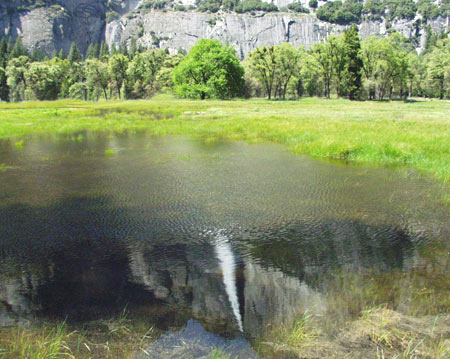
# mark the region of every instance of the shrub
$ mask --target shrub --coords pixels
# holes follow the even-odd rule
[[[312,9],[316,9],[318,6],[318,1],[316,0],[310,0],[309,3],[309,7],[314,8]]]
[[[110,11],[106,13],[106,16],[105,21],[108,23],[113,21],[119,18],[119,14],[117,12],[113,11]]]
[[[309,13],[309,10],[306,8],[300,3],[292,3],[287,6],[289,10],[300,13]]]

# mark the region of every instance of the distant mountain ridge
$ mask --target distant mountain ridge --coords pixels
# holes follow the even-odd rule
[[[50,53],[64,49],[67,53],[73,41],[84,52],[91,43],[105,41],[111,46],[129,42],[135,37],[138,43],[152,48],[168,48],[170,52],[190,49],[199,38],[213,38],[234,46],[240,57],[245,57],[254,47],[279,44],[288,41],[295,45],[309,46],[333,34],[340,34],[349,23],[357,23],[362,37],[381,36],[397,31],[411,40],[418,49],[424,48],[428,32],[448,32],[450,20],[450,0],[430,1],[368,0],[364,3],[358,0],[330,1],[303,0],[296,2],[292,0],[208,0],[5,0],[0,3],[0,36],[20,36],[28,49],[39,48]]]

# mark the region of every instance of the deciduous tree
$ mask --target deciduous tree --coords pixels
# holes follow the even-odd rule
[[[243,78],[244,70],[240,64],[239,60],[236,56],[233,48],[223,45],[217,40],[200,39],[191,49],[189,53],[174,70],[174,78],[175,90],[178,95],[183,97],[198,98],[231,98],[243,95],[244,82]]]

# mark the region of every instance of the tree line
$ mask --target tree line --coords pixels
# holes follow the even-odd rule
[[[158,92],[175,92],[179,97],[198,98],[266,97],[270,98],[291,99],[306,96],[321,96],[329,98],[334,95],[355,100],[359,99],[380,100],[411,97],[450,98],[450,40],[447,34],[429,36],[426,50],[419,55],[407,39],[396,33],[384,38],[370,37],[364,41],[360,40],[356,27],[352,26],[340,36],[332,36],[308,49],[302,46],[294,47],[290,43],[256,48],[242,62],[237,58],[234,49],[215,40],[199,40],[187,55],[183,50],[173,55],[162,49],[147,49],[136,45],[133,39],[129,45],[109,48],[105,43],[91,45],[83,56],[74,43],[67,55],[62,51],[49,55],[36,49],[30,53],[22,44],[20,38],[15,41],[4,38],[0,40],[0,97],[1,101],[50,100],[69,98],[88,100],[131,99],[149,98]]]

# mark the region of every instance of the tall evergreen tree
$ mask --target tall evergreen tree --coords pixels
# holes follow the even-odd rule
[[[103,41],[102,40],[100,47],[99,57],[102,61],[103,60],[109,57],[110,51],[108,45]]]
[[[94,44],[90,44],[86,52],[86,59],[91,59],[98,58],[99,54],[99,47],[98,43],[92,43]]]
[[[130,57],[130,58],[134,58],[137,52],[137,43],[135,38],[132,38],[131,40],[129,53]]]
[[[64,59],[66,58],[65,54],[64,49],[61,48],[58,54],[58,58],[63,60]]]
[[[110,49],[110,54],[111,56],[119,54],[118,48],[113,44]]]
[[[7,84],[6,68],[7,64],[8,52],[8,48],[7,43],[5,38],[2,38],[1,42],[0,43],[0,100],[3,101],[9,101],[9,88]]]
[[[12,37],[9,37],[7,43],[8,50],[8,54],[10,54],[14,46],[14,41]]]
[[[27,56],[28,54],[28,52],[24,46],[23,47],[22,41],[20,37],[17,37],[14,45],[12,49],[9,54],[9,59],[17,58],[21,56]]]
[[[48,59],[48,54],[44,50],[37,48],[38,49],[33,49],[30,55],[31,60],[36,62],[38,61],[42,61],[46,59]]]
[[[5,38],[3,37],[0,42],[0,67],[6,68],[8,56],[8,48],[7,43]]]
[[[118,53],[124,55],[124,56],[128,56],[128,51],[127,46],[125,42],[122,42],[119,46]]]
[[[83,58],[77,46],[73,41],[67,58],[68,59],[70,63],[80,62],[84,59]]]
[[[349,98],[351,100],[357,99],[360,93],[362,85],[362,77],[363,63],[361,55],[361,47],[359,35],[356,26],[352,24],[351,28],[344,33],[344,40],[346,63],[344,82],[344,85]]]

